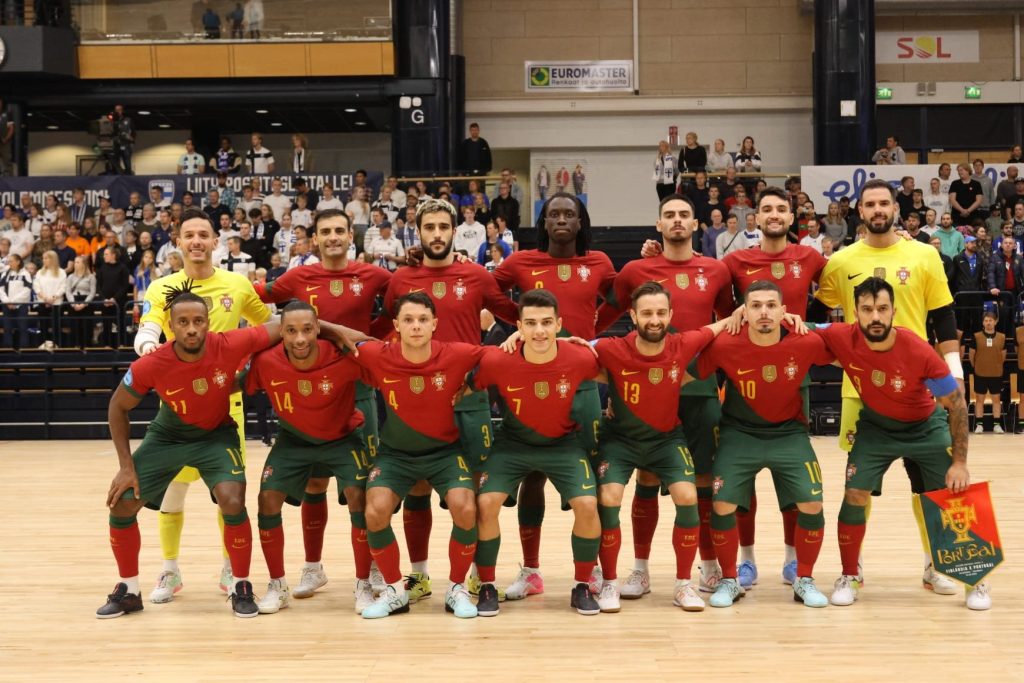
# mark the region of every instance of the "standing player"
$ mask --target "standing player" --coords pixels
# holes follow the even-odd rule
[[[825,325],[816,330],[843,366],[863,401],[857,424],[857,438],[850,453],[846,471],[846,492],[839,515],[838,536],[844,574],[836,581],[831,604],[845,606],[854,603],[859,592],[858,559],[866,527],[866,507],[872,494],[880,494],[883,475],[893,461],[902,456],[913,459],[919,466],[925,490],[949,489],[953,494],[965,491],[970,482],[967,468],[968,418],[963,394],[947,366],[934,353],[928,343],[908,329],[892,327],[896,316],[894,287],[880,277],[869,277],[854,288],[856,324]],[[967,606],[973,609],[988,609],[992,603],[984,582],[968,595]]]
[[[572,418],[573,398],[581,383],[595,378],[600,370],[593,350],[569,344],[559,346],[555,339],[562,327],[558,301],[551,292],[538,289],[524,292],[520,298],[518,327],[524,343],[511,356],[496,348],[488,348],[472,381],[477,390],[495,386],[504,403],[502,429],[493,453],[483,466],[478,499],[479,542],[475,559],[482,583],[476,608],[481,616],[497,616],[500,600],[495,583],[495,569],[501,540],[498,516],[505,500],[516,493],[523,479],[537,471],[550,478],[575,515],[571,541],[576,576],[570,603],[582,615],[597,615],[601,611],[587,584],[597,561],[602,526],[597,513],[596,481],[591,472],[588,455],[575,433],[581,428]]]
[[[162,332],[169,343],[174,337],[167,304],[185,285],[205,302],[209,310],[209,331],[224,332],[238,328],[242,318],[251,324],[261,324],[269,319],[271,312],[257,297],[248,279],[243,275],[215,268],[213,264],[213,253],[217,246],[218,239],[208,216],[199,209],[190,209],[183,212],[178,245],[184,254],[184,269],[156,281],[147,289],[139,329],[134,344],[137,354],[144,356],[157,350]],[[183,586],[178,560],[184,517],[184,503],[189,484],[199,479],[199,473],[195,468],[185,467],[173,480],[162,497],[159,525],[163,569],[150,596],[152,603],[168,603]],[[244,419],[241,391],[230,394],[231,416],[237,426],[243,463],[245,454]],[[232,583],[228,551],[225,547],[220,584],[221,590],[228,591]],[[223,527],[223,517],[218,511],[218,522]]]
[[[606,253],[590,250],[590,218],[585,205],[574,195],[558,191],[542,205],[540,216],[542,223],[537,232],[537,249],[519,251],[506,258],[494,272],[494,277],[503,291],[516,287],[523,293],[535,289],[547,289],[559,300],[564,316],[564,330],[569,334],[592,340],[596,336],[595,327],[598,300],[609,297],[615,274],[614,268]],[[543,579],[539,571],[540,534],[545,510],[544,487],[545,477],[539,471],[525,477],[519,496],[518,514],[524,566],[518,577],[506,591],[507,599],[520,599],[543,592]],[[582,426],[578,435],[585,450],[594,452],[601,409],[597,383],[586,382],[574,396],[573,419]]]
[[[262,549],[269,571],[270,581],[266,592],[257,605],[261,614],[274,613],[288,606],[290,593],[284,571],[284,534],[281,511],[286,500],[295,504],[302,500],[312,468],[335,475],[348,506],[351,520],[351,540],[356,566],[356,611],[360,612],[372,602],[373,594],[369,579],[371,559],[367,542],[364,489],[368,466],[367,446],[361,430],[365,415],[355,407],[356,380],[361,376],[360,367],[350,358],[344,358],[333,344],[319,339],[320,326],[313,307],[304,302],[291,302],[282,312],[280,318],[282,345],[259,353],[253,360],[246,381],[246,390],[251,394],[261,389],[265,391],[278,415],[280,430],[264,466],[260,487],[258,525]]]
[[[679,390],[687,364],[730,322],[726,320],[681,334],[668,334],[673,312],[669,292],[657,282],[646,282],[632,292],[630,316],[637,330],[624,337],[598,339],[595,346],[602,369],[602,380],[610,385],[611,416],[603,422],[595,470],[599,485],[599,514],[602,530],[602,541],[599,553],[604,581],[597,601],[602,612],[618,612],[620,607],[616,562],[621,545],[619,514],[625,485],[636,468],[653,474],[667,487],[676,509],[672,540],[677,565],[674,604],[686,611],[703,611],[704,603],[690,578],[698,543],[699,521],[693,463],[678,416]]]
[[[936,250],[925,244],[901,238],[893,228],[897,208],[894,189],[884,180],[872,179],[862,187],[857,206],[861,219],[868,227],[864,239],[835,253],[830,259],[822,274],[816,300],[809,314],[810,319],[824,320],[828,309],[841,306],[847,321],[855,320],[856,302],[853,295],[853,288],[868,277],[880,277],[890,283],[896,292],[894,324],[906,328],[923,339],[927,339],[926,321],[931,321],[943,355],[952,375],[962,387],[963,375],[955,317],[952,308],[952,299],[943,267]],[[843,404],[840,435],[840,447],[850,452],[856,437],[856,426],[862,403],[847,373],[843,382]],[[922,585],[938,593],[947,594],[957,589],[952,581],[934,570],[929,554],[925,551]],[[916,464],[905,459],[912,491],[917,494],[924,492],[921,474]],[[926,539],[922,536],[922,547],[927,547]]]
[[[453,527],[449,543],[450,581],[445,598],[445,609],[460,618],[477,617],[477,610],[463,584],[477,545],[476,509],[472,471],[460,445],[453,404],[455,397],[462,392],[466,374],[477,364],[483,353],[483,346],[431,340],[438,323],[434,302],[423,292],[401,295],[394,304],[394,325],[401,340],[388,344],[373,342],[361,346],[359,360],[364,369],[364,377],[385,396],[386,414],[378,454],[367,480],[367,526],[370,551],[387,584],[378,599],[361,611],[364,618],[380,618],[409,610],[410,597],[400,570],[400,553],[389,521],[396,506],[416,483],[424,480],[437,491],[452,515]]]
[[[720,336],[698,357],[698,375],[706,377],[722,368],[727,378],[719,445],[714,464],[714,510],[711,520],[713,539],[723,576],[709,602],[715,607],[730,607],[744,592],[737,579],[737,556],[739,541],[735,515],[737,508],[748,506],[758,471],[767,467],[774,478],[780,509],[793,505],[799,510],[797,526],[797,580],[793,583],[794,599],[810,607],[826,607],[829,601],[817,588],[811,575],[823,541],[822,482],[821,471],[809,439],[799,384],[812,365],[825,365],[835,360],[820,339],[810,335],[782,334],[781,321],[785,313],[780,287],[763,279],[752,284],[745,294],[746,315],[749,323],[745,334]]]
[[[334,208],[317,213],[313,226],[313,242],[319,249],[320,263],[291,269],[279,278],[256,288],[262,301],[281,304],[295,298],[312,306],[319,319],[369,333],[378,295],[384,295],[391,278],[390,273],[382,268],[359,261],[349,261],[348,254],[353,235],[347,214]],[[307,598],[328,582],[321,562],[323,543],[328,514],[326,495],[329,482],[329,472],[315,468],[303,494],[301,508],[305,561],[299,584],[291,593],[295,598]],[[361,428],[368,455],[372,459],[379,441],[376,397],[372,388],[360,382],[356,386],[356,407],[365,416]],[[390,316],[379,317],[384,324],[388,323]]]
[[[512,301],[501,293],[488,272],[480,265],[456,261],[453,246],[457,216],[454,206],[443,200],[428,199],[417,205],[416,224],[423,251],[422,267],[401,268],[394,275],[385,295],[384,311],[391,311],[399,298],[407,294],[422,293],[431,299],[437,312],[434,338],[440,342],[457,342],[480,346],[480,312],[485,308],[499,318],[511,323],[517,318],[516,308]],[[431,486],[424,481],[407,490],[403,510],[403,521],[412,570],[408,581],[409,601],[414,603],[431,595],[431,584],[427,561],[432,518],[430,503]],[[454,408],[462,446],[462,455],[475,471],[488,456],[492,442],[490,408],[486,395],[469,395]]]
[[[695,330],[711,322],[716,314],[720,318],[728,317],[734,309],[728,269],[720,261],[694,252],[692,240],[697,224],[695,207],[690,199],[681,195],[670,195],[660,202],[657,229],[662,235],[663,245],[655,244],[659,255],[627,263],[616,278],[613,295],[599,310],[597,328],[600,333],[614,323],[629,306],[631,293],[644,282],[653,281],[663,285],[670,293],[672,314],[671,329],[680,332]],[[700,522],[701,590],[712,593],[721,575],[711,541],[709,524],[712,504],[711,470],[718,439],[718,427],[721,411],[716,378],[710,377],[705,380],[691,382],[682,388],[678,412],[688,447],[694,458]],[[641,470],[638,474],[637,489],[632,508],[635,566],[621,588],[622,598],[638,598],[651,591],[648,560],[657,523],[659,482],[656,476]]]

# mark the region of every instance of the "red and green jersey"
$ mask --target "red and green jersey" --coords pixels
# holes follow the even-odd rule
[[[319,444],[343,438],[364,424],[364,416],[355,406],[355,383],[361,376],[361,368],[349,357],[345,356],[330,342],[318,340],[319,354],[314,366],[306,370],[300,370],[291,363],[282,345],[261,352],[253,359],[246,381],[246,391],[251,394],[262,388],[271,400],[283,428],[304,441]]]
[[[733,251],[721,261],[729,270],[740,301],[753,281],[764,280],[775,283],[782,291],[784,304],[788,312],[805,318],[811,286],[818,281],[827,261],[812,247],[789,244],[781,253],[769,254],[758,248]]]
[[[394,301],[404,294],[422,291],[431,297],[437,310],[438,325],[433,337],[434,341],[449,342],[460,342],[479,345],[481,340],[480,311],[485,308],[502,320],[513,323],[519,318],[516,307],[509,297],[502,293],[486,269],[477,264],[456,262],[450,265],[437,268],[425,266],[401,268],[393,275],[384,300],[385,310],[391,315]]]
[[[234,389],[236,371],[249,356],[269,346],[270,342],[265,326],[255,326],[221,333],[207,332],[203,354],[196,362],[186,362],[179,359],[171,343],[161,345],[156,351],[133,362],[123,380],[124,386],[134,397],[143,398],[151,389],[157,393],[162,403],[153,423],[191,436],[196,434],[189,427],[209,432],[225,424],[233,424],[229,411],[230,405],[229,398]]]
[[[579,427],[571,418],[573,400],[580,383],[595,378],[600,369],[596,358],[590,348],[570,343],[558,343],[556,358],[541,364],[528,362],[524,357],[522,345],[511,355],[495,347],[487,347],[472,382],[474,387],[482,390],[489,386],[495,386],[504,402],[502,434],[527,444],[544,445],[575,432]]]
[[[604,425],[611,431],[628,439],[651,439],[661,437],[679,426],[678,409],[680,384],[686,368],[693,359],[715,336],[709,328],[681,333],[666,335],[664,351],[654,356],[642,355],[636,348],[637,332],[632,332],[624,337],[599,339],[595,346],[600,364],[607,372],[613,416]]]
[[[514,253],[502,261],[493,274],[500,288],[504,291],[517,287],[523,292],[533,289],[547,289],[557,298],[564,328],[569,334],[589,339],[596,337],[595,324],[598,299],[607,299],[611,294],[612,285],[616,275],[614,267],[606,253],[590,250],[583,256],[574,256],[570,258],[553,258],[548,253],[535,250],[523,250]]]
[[[713,322],[715,314],[720,318],[730,316],[734,309],[729,271],[719,260],[695,254],[691,259],[680,261],[671,261],[663,255],[631,261],[625,265],[614,281],[613,296],[602,305],[598,313],[597,330],[603,332],[621,317],[622,313],[630,308],[632,292],[639,286],[649,281],[657,282],[670,292],[673,315],[671,323],[674,330],[680,332],[694,330]]]
[[[289,270],[277,280],[267,283],[265,287],[257,290],[263,302],[282,303],[294,299],[303,301],[314,307],[319,318],[328,322],[343,325],[369,334],[376,297],[385,293],[392,275],[383,268],[359,262],[350,262],[345,269],[338,271],[327,270],[320,264],[302,266]]]
[[[815,330],[816,335],[821,337],[841,364],[867,407],[883,416],[902,422],[916,422],[928,418],[935,410],[935,402],[929,388],[939,386],[934,381],[946,379],[951,374],[944,360],[937,355],[932,347],[908,328],[895,327],[896,343],[889,351],[874,351],[869,348],[859,327],[854,324],[838,324],[818,325]],[[945,391],[936,388],[939,396],[951,393],[948,381]]]
[[[414,455],[427,453],[456,442],[460,438],[454,415],[453,398],[463,389],[466,374],[476,366],[484,352],[484,347],[458,342],[441,342],[431,341],[431,356],[425,363],[413,363],[403,357],[400,343],[368,342],[359,346],[359,356],[355,359],[363,368],[364,381],[380,390],[385,400],[386,415],[380,441],[391,449]]]
[[[812,365],[828,365],[835,359],[819,335],[784,334],[779,343],[769,346],[756,346],[745,331],[737,335],[721,334],[700,354],[697,365],[700,376],[705,377],[722,368],[727,378],[725,399],[722,410],[723,422],[744,429],[787,428],[806,429],[800,385]]]

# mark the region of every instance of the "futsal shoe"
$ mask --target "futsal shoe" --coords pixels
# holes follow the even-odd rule
[[[590,591],[587,583],[581,582],[575,585],[571,593],[571,597],[570,606],[576,610],[580,615],[591,616],[601,613],[601,609],[598,603],[594,598]]]
[[[701,577],[700,575],[699,589],[701,592],[714,593],[722,579],[721,567],[717,566],[714,570],[706,575],[702,567],[700,571]]]
[[[595,566],[588,579],[588,585],[592,594],[596,595],[600,593],[603,583],[603,572],[600,566]]]
[[[793,584],[794,596],[794,600],[802,603],[806,606],[814,608],[821,608],[826,607],[829,603],[829,599],[818,590],[812,577],[801,577]]]
[[[673,604],[688,612],[700,612],[705,610],[705,603],[691,581],[686,579],[682,580],[676,579]]]
[[[785,563],[782,569],[782,579],[784,584],[791,585],[796,581],[797,575],[797,560],[792,560],[792,561]]]
[[[355,598],[355,611],[360,614],[375,600],[375,595],[370,581],[363,579],[357,579],[354,592]]]
[[[171,602],[174,598],[175,594],[182,590],[183,586],[182,578],[180,572],[176,570],[166,570],[161,573],[155,586],[149,597],[151,602],[157,604],[161,604]]]
[[[312,597],[317,590],[327,584],[328,580],[321,563],[317,563],[316,566],[305,566],[302,571],[300,581],[297,587],[292,591],[292,595],[298,599],[304,599]]]
[[[830,598],[831,604],[837,606],[848,606],[853,604],[858,598],[859,591],[861,587],[861,583],[856,576],[843,575],[835,581],[834,590]]]
[[[709,599],[709,603],[712,607],[721,608],[730,607],[744,595],[744,590],[736,578],[722,578],[718,583],[716,589]]]
[[[936,571],[931,563],[924,570],[922,581],[923,587],[940,595],[955,595],[958,591],[955,582],[944,575]]]
[[[236,583],[233,579],[231,567],[229,560],[225,560],[220,577],[219,586],[220,590],[225,593],[230,593],[231,587]]]
[[[445,599],[445,610],[453,614],[458,618],[474,618],[478,616],[478,608],[472,603],[469,593],[462,584],[452,584],[446,592]]]
[[[987,583],[981,582],[972,589],[967,592],[966,599],[966,606],[972,610],[982,611],[990,609],[992,605],[992,600]]]
[[[119,617],[134,612],[138,612],[143,610],[143,603],[140,595],[129,593],[127,585],[122,582],[115,585],[114,592],[108,595],[106,603],[96,611],[96,617],[100,619],[107,619]]]
[[[651,591],[649,571],[644,570],[633,569],[623,584],[620,592],[623,599],[638,599]]]
[[[369,580],[375,597],[383,591],[387,585],[381,573],[374,562],[371,567]]]
[[[392,614],[405,613],[409,611],[409,599],[408,592],[404,590],[398,591],[393,585],[387,585],[378,598],[371,604],[363,610],[362,617],[366,619],[374,619],[387,617]]]
[[[609,580],[603,583],[597,601],[601,612],[612,613],[616,613],[621,610],[620,595],[619,589],[614,581]]]
[[[490,617],[497,616],[499,612],[499,594],[497,589],[493,583],[483,583],[480,588],[477,604],[477,612],[480,617]]]
[[[290,599],[290,590],[285,579],[272,579],[268,584],[267,590],[263,597],[258,601],[258,610],[260,614],[272,614],[288,607]]]
[[[540,594],[544,593],[544,585],[543,578],[539,569],[525,567],[521,567],[519,574],[513,583],[505,590],[507,600],[521,600],[528,596]]]
[[[756,565],[751,561],[745,560],[738,565],[738,580],[741,586],[745,589],[750,588],[758,582],[758,573]]]
[[[258,616],[259,610],[255,598],[251,582],[245,580],[236,582],[230,596],[233,612],[236,617],[243,618],[252,618]]]
[[[421,600],[429,598],[432,594],[430,577],[420,572],[413,572],[406,577],[405,587],[408,594],[408,603],[414,604]]]
[[[482,583],[478,575],[471,575],[467,580],[466,587],[471,596],[478,598]],[[502,602],[506,600],[505,590],[497,589],[499,602]]]
[[[1003,434],[1005,432],[1004,431],[1002,427],[999,423],[996,423],[993,428],[993,433],[999,434]]]

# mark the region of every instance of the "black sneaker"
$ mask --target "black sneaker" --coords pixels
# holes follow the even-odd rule
[[[106,619],[119,617],[126,614],[143,610],[143,603],[140,595],[129,593],[127,585],[122,582],[115,585],[114,592],[107,596],[107,602],[100,608],[96,612],[96,617],[100,619]]]
[[[230,596],[233,611],[236,617],[245,618],[250,618],[258,616],[258,607],[256,603],[251,582],[247,581],[238,581],[235,586]]]
[[[600,613],[600,609],[599,605],[590,592],[589,587],[587,583],[577,583],[573,589],[571,595],[571,607],[575,608],[580,615],[596,615]]]
[[[499,612],[499,598],[497,589],[493,583],[483,583],[480,588],[477,603],[477,610],[478,616],[486,617],[497,616]]]

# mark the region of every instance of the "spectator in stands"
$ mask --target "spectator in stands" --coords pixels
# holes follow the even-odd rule
[[[388,187],[391,192],[391,200],[393,204],[401,209],[405,207],[407,203],[407,196],[406,192],[399,188],[397,176],[392,175],[387,177],[386,187]]]
[[[519,229],[520,221],[520,204],[512,195],[512,187],[507,183],[502,181],[498,189],[498,195],[491,203],[491,216],[496,219],[499,217],[503,218],[507,227],[514,232]]]
[[[757,151],[754,145],[754,139],[750,136],[745,136],[741,144],[740,149],[736,156],[734,164],[737,171],[744,173],[756,173],[761,171],[762,167],[762,157],[759,151]]]
[[[393,235],[393,230],[390,222],[385,221],[379,225],[379,235],[372,240],[368,242],[366,251],[369,261],[389,271],[394,272],[400,264],[405,263],[405,251],[401,241]]]
[[[38,238],[40,234],[42,226],[49,223],[42,218],[42,209],[39,204],[31,204],[28,214],[25,220],[25,227],[31,232],[34,237]]]
[[[244,38],[244,33],[243,29],[244,21],[244,11],[241,2],[236,2],[235,8],[225,16],[230,26],[232,40],[239,40]]]
[[[973,173],[971,179],[977,181],[981,187],[983,199],[979,208],[986,214],[995,201],[995,192],[992,180],[984,171],[985,165],[983,159],[974,159],[972,163]]]
[[[959,178],[950,184],[949,195],[950,206],[959,224],[969,224],[975,218],[985,218],[986,214],[979,211],[981,205],[984,200],[984,192],[979,182],[971,177],[971,169],[965,164],[957,164],[957,171]]]
[[[706,228],[711,225],[711,215],[716,208],[722,215],[724,220],[727,211],[724,204],[721,200],[721,192],[719,186],[715,184],[711,184],[708,188],[708,194],[707,201],[702,204],[697,204],[696,208],[698,223]]]
[[[292,225],[313,226],[313,212],[307,208],[307,198],[305,194],[298,194],[296,197],[296,208],[292,209],[291,214]]]
[[[748,215],[754,215],[754,211],[751,199],[748,197],[745,186],[737,183],[733,196],[725,200],[724,204],[728,214],[736,216],[741,225],[746,225]]]
[[[220,138],[220,147],[210,158],[208,166],[210,171],[221,172],[232,174],[238,174],[241,164],[241,157],[234,151],[229,137],[224,136]]]
[[[723,213],[721,209],[717,207],[712,207],[710,211],[710,216],[704,234],[701,239],[701,254],[711,258],[720,258],[717,252],[718,237],[727,231],[727,227],[723,220]],[[713,185],[712,189],[717,190]]]
[[[154,250],[154,257],[159,247],[154,245],[152,237],[153,232],[141,232],[138,236],[138,243],[137,241],[138,252],[140,256],[146,250]]]
[[[112,331],[114,325],[123,327],[123,317],[122,313],[132,291],[131,274],[121,258],[120,247],[112,243],[108,248],[103,250],[102,261],[96,268],[97,298],[102,301],[102,326],[103,334],[100,341],[103,345],[116,346],[117,340]]]
[[[195,204],[194,195],[191,191],[186,190],[182,195],[181,210],[182,211],[192,208],[202,208]],[[181,216],[180,214],[174,217],[180,225]],[[174,215],[172,206],[172,217]]]
[[[518,246],[517,231],[513,231],[503,217],[499,216],[494,219],[494,221],[498,229],[499,238],[513,251],[518,250]]]
[[[706,170],[710,172],[719,172],[734,166],[734,161],[732,155],[725,151],[725,142],[721,139],[716,139],[713,144],[713,150],[708,156],[706,166]]]
[[[37,310],[38,316],[38,322],[44,341],[52,341],[52,334],[49,328],[51,322],[54,318],[54,306],[58,307],[64,302],[66,295],[66,289],[67,273],[61,268],[56,253],[52,251],[48,251],[43,254],[42,264],[33,280],[34,300],[41,305]]]
[[[140,193],[138,192],[131,192],[129,198],[129,204],[124,209],[124,215],[127,220],[131,222],[141,221],[143,214],[143,205]]]
[[[806,221],[807,235],[800,240],[799,244],[803,246],[808,246],[814,248],[819,254],[823,253],[823,244],[828,238],[820,232],[820,225],[819,220],[816,216],[812,216]]]
[[[706,148],[698,143],[698,137],[696,132],[688,132],[685,136],[685,144],[681,151],[681,162],[680,167],[685,169],[687,173],[693,173],[706,170],[708,163],[708,157]]]
[[[235,210],[233,211],[231,224],[234,229],[238,229],[238,227],[242,222],[246,222],[248,219],[245,209],[240,206],[236,206]]]
[[[1024,243],[1014,235],[1012,222],[1007,221],[1002,224],[1000,232],[993,231],[992,235],[998,235],[998,238],[994,238],[992,244],[992,253],[999,252],[1002,247],[1001,241],[1003,237],[1010,237],[1014,239],[1017,244],[1017,254],[1024,254]]]
[[[840,214],[840,208],[838,202],[831,202],[828,206],[826,215],[821,218],[821,225],[827,241],[832,241],[834,250],[841,248],[846,240],[848,230],[848,226],[846,222]]]
[[[932,237],[928,244],[934,247],[939,254],[948,285],[954,277],[954,264],[952,259],[941,251],[942,243],[938,237]]]
[[[929,191],[923,197],[923,202],[926,207],[934,209],[938,216],[949,211],[949,197],[948,192],[942,192],[939,178],[932,178],[929,182]]]
[[[180,175],[195,175],[205,173],[206,165],[202,156],[196,152],[192,138],[187,138],[184,143],[185,151],[179,158],[177,164],[177,173]]]
[[[201,18],[202,25],[207,39],[221,39],[221,18],[209,4]]]
[[[230,221],[231,216],[231,212],[229,208],[220,201],[220,195],[219,191],[215,189],[211,189],[207,194],[207,202],[202,210],[209,216],[211,223],[215,226],[219,225],[221,220],[221,216],[227,216]]]
[[[699,217],[702,207],[708,202],[710,186],[706,169],[695,172],[692,182],[681,180],[678,190],[679,193],[689,197],[694,204],[696,213]]]
[[[301,266],[319,263],[319,258],[311,253],[309,237],[297,237],[293,251],[294,255],[289,262],[288,269],[292,269]]]
[[[5,238],[0,238],[0,272],[7,269],[9,265],[9,259],[11,252],[11,246],[10,241]]]
[[[243,241],[240,235],[233,235],[227,239],[227,250],[216,263],[219,268],[244,275],[251,280],[255,278],[256,261],[252,255],[243,251],[242,246]]]
[[[913,177],[908,175],[901,178],[901,186],[896,195],[896,200],[899,207],[899,213],[901,217],[905,219],[911,209],[913,201],[913,194],[915,185],[915,181]]]
[[[415,209],[406,211],[407,218],[403,220],[400,216],[396,221],[395,230],[395,235],[403,243],[403,248],[407,251],[412,247],[420,246],[420,242],[415,220]],[[411,212],[412,218],[408,218]]]
[[[1013,237],[1020,239],[1024,238],[1024,204],[1016,204],[1013,208],[1013,212],[1011,220],[1012,230]]]
[[[827,260],[832,256],[835,250],[834,244],[835,243],[828,239],[825,239],[822,244],[822,253],[823,257]]]
[[[132,227],[132,223],[127,219],[125,209],[118,208],[114,210],[113,218],[108,225],[113,232],[120,243],[125,232]],[[86,224],[87,227],[86,232],[92,232],[93,230],[91,219],[87,219]]]
[[[1006,172],[1006,178],[998,183],[995,190],[995,201],[999,204],[1001,208],[1011,210],[1015,202],[1017,193],[1016,186],[1019,170],[1017,166],[1013,165],[1007,167]]]
[[[754,248],[759,247],[763,238],[763,234],[756,224],[756,217],[753,213],[745,214],[745,225],[742,233],[748,248]]]
[[[254,209],[250,213],[250,219],[254,221],[254,236],[263,243],[264,250],[268,255],[277,249],[275,239],[282,226],[274,217],[273,212],[270,206],[263,204],[258,211]]]
[[[150,249],[141,252],[138,265],[132,269],[133,301],[140,302],[144,300],[146,292],[154,280],[158,279],[161,275],[156,263],[155,253]],[[136,306],[137,313],[140,306]]]
[[[720,199],[723,202],[733,196],[736,187],[740,184],[736,176],[737,170],[731,167],[726,169],[724,176],[718,179],[716,184],[719,189]]]
[[[672,153],[667,141],[663,140],[659,142],[654,164],[654,170],[652,178],[656,186],[656,191],[659,201],[665,197],[674,193],[679,170],[676,158]]]
[[[272,152],[263,146],[263,139],[261,133],[255,132],[251,134],[251,146],[245,156],[245,165],[249,172],[255,174],[269,174],[274,172],[275,166],[275,161]]]
[[[487,199],[485,194],[481,192],[478,192],[471,195],[473,199],[472,207],[474,208],[475,218],[478,223],[485,224],[491,219],[491,214],[488,206],[487,205]]]
[[[488,272],[494,272],[500,265],[506,255],[502,246],[503,243],[499,241],[498,243],[492,244],[488,247],[486,260],[484,265]]]
[[[803,198],[803,202],[799,206],[797,212],[797,219],[791,227],[791,232],[795,230],[797,241],[802,240],[808,233],[807,223],[813,218],[817,218],[817,216],[813,202],[803,193],[798,194]]]
[[[250,185],[245,185],[242,189],[242,198],[237,203],[235,209],[242,209],[247,220],[252,209],[259,209],[262,204],[262,200],[254,197],[254,188]]]
[[[11,251],[25,259],[30,258],[35,241],[31,231],[26,228],[24,220],[19,213],[13,212],[9,218],[10,228],[0,234],[0,236],[9,240],[11,245]]]
[[[739,225],[738,220],[734,215],[729,215],[726,221],[726,231],[720,234],[716,240],[715,253],[717,258],[722,259],[731,252],[746,249],[748,245]]]
[[[122,256],[129,268],[130,273],[134,271],[141,261],[142,251],[138,246],[138,233],[134,230],[128,230],[124,236],[124,242],[122,245]]]
[[[1008,220],[1012,222],[1013,218],[1012,214],[1004,219],[1001,215],[998,204],[994,204],[990,209],[990,215],[982,222],[976,219],[972,223],[972,227],[976,228],[980,225],[985,227],[991,231],[1000,231],[1002,224]]]
[[[149,234],[151,239],[153,248],[158,251],[170,238],[172,226],[171,213],[167,208],[159,210],[157,224]]]
[[[1018,163],[1024,163],[1024,156],[1022,156],[1021,145],[1012,145],[1010,156],[1007,162],[1011,164]]]
[[[295,199],[292,204],[291,209],[297,208],[297,201],[299,196],[304,196],[306,200],[306,206],[311,209],[317,205],[320,199],[317,192],[308,186],[306,178],[300,176],[294,179]],[[307,222],[306,225],[312,225]]]
[[[0,304],[4,304],[3,311],[3,346],[9,348],[22,348],[28,345],[28,305],[31,300],[33,292],[32,277],[24,266],[24,260],[19,254],[11,252],[8,257],[8,268],[0,273]]]
[[[907,215],[917,214],[919,224],[923,224],[925,220],[925,215],[928,209],[928,208],[924,203],[922,190],[918,188],[913,190],[912,197],[912,201]]]
[[[352,198],[345,206],[345,211],[351,215],[353,226],[354,241],[359,249],[365,249],[364,240],[365,233],[369,225],[370,215],[370,207],[366,197],[366,190],[362,187],[353,187]]]
[[[1018,253],[1018,242],[1010,235],[1002,238],[1000,250],[993,255],[989,267],[989,279],[990,293],[994,296],[999,296],[1000,292],[1007,292],[1016,296],[1024,287],[1024,263]]]
[[[380,236],[380,228],[386,219],[384,213],[379,209],[371,209],[371,216],[370,223],[364,235],[364,245],[367,251],[369,250],[369,245]]]
[[[933,237],[923,231],[919,217],[916,212],[910,214],[907,218],[904,225],[904,229],[910,237],[925,244],[930,244]]]
[[[287,267],[282,265],[283,261],[281,255],[276,252],[271,255],[270,260],[271,265],[267,272],[266,281],[271,282],[277,279],[287,271]]]
[[[282,217],[280,228],[276,233],[274,237],[273,247],[275,251],[281,255],[281,264],[288,264],[293,256],[293,252],[298,236],[291,222],[290,214],[286,213]]]
[[[954,275],[950,285],[953,293],[977,291],[981,291],[983,286],[983,268],[984,264],[979,256],[977,238],[970,236],[965,238],[965,249],[953,259],[954,269]]]
[[[67,244],[67,235],[65,231],[60,229],[53,229],[53,251],[57,253],[59,262],[61,266],[66,272],[70,273],[73,269],[74,260],[77,255],[74,249]]]
[[[474,122],[469,125],[469,137],[463,140],[458,151],[458,157],[459,169],[468,175],[474,175],[481,176],[489,174],[493,166],[491,152],[488,142],[480,136],[480,125]]]
[[[255,268],[261,267],[266,268],[270,264],[262,241],[255,237],[252,225],[249,221],[244,221],[238,225],[241,252],[248,254],[252,259]]]
[[[180,251],[175,250],[167,254],[166,260],[161,272],[163,276],[174,274],[184,269],[184,262],[182,254]]]
[[[219,192],[221,203],[227,207],[232,213],[238,202],[234,189],[227,183],[227,174],[223,172],[217,172],[216,177],[217,184],[215,189]]]
[[[904,150],[900,147],[898,137],[894,136],[889,136],[886,140],[885,146],[876,151],[871,159],[872,162],[881,165],[902,165],[906,164],[906,156]]]
[[[67,225],[67,238],[66,242],[67,246],[73,249],[79,255],[87,255],[91,257],[91,249],[89,240],[82,236],[81,232],[82,228],[81,223],[73,222]]]
[[[150,232],[155,228],[158,223],[156,206],[152,203],[146,203],[143,207],[143,216],[141,221],[135,222],[134,226],[136,233],[146,232]]]
[[[81,188],[75,188],[72,192],[72,203],[68,208],[70,213],[69,220],[80,223],[80,224],[88,217],[92,217],[96,212],[96,208],[87,204],[85,198],[85,191]]]
[[[308,139],[306,135],[300,133],[292,134],[291,140],[293,145],[291,156],[291,162],[290,169],[292,173],[302,174],[311,172],[313,168]]]
[[[512,254],[512,249],[510,245],[502,239],[501,232],[497,222],[491,221],[486,224],[486,238],[484,243],[480,245],[476,258],[476,262],[485,265],[490,258],[490,248],[496,244],[505,256]]]
[[[265,17],[263,4],[262,0],[247,0],[244,9],[244,24],[250,39],[260,39],[262,26]]]
[[[983,329],[975,334],[969,350],[969,360],[974,371],[973,382],[975,401],[975,414],[976,422],[975,433],[984,433],[982,422],[985,402],[989,397],[992,401],[993,433],[1003,433],[1001,422],[1002,408],[1001,399],[1006,353],[1005,345],[1006,335],[996,331],[998,316],[995,311],[986,310],[982,320]]]
[[[219,224],[216,227],[218,238],[218,247],[225,252],[227,251],[227,241],[230,237],[239,235],[238,230],[233,227],[233,222],[230,216],[221,213]]]
[[[67,278],[65,288],[65,296],[68,306],[65,313],[69,318],[72,346],[80,347],[88,345],[90,335],[92,310],[90,305],[96,297],[96,281],[91,261],[88,257],[76,256],[72,264],[73,269]]]
[[[938,214],[934,209],[928,208],[925,212],[925,220],[921,227],[922,231],[930,237],[934,235],[934,234],[939,228],[937,220]]]
[[[964,249],[964,236],[958,231],[954,229],[953,219],[950,213],[944,213],[940,220],[940,227],[932,236],[939,238],[941,243],[941,252],[952,259]]]
[[[2,211],[2,215],[0,215],[0,233],[11,229],[11,218],[16,210],[13,204],[4,204]]]
[[[462,223],[457,226],[452,249],[466,251],[474,261],[478,254],[480,246],[486,241],[486,226],[476,221],[476,212],[472,206],[467,206],[462,209],[464,219]]]

